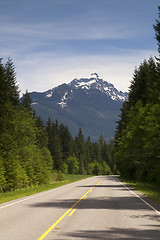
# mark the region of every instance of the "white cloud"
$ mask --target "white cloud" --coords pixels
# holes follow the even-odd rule
[[[131,81],[136,64],[138,67],[140,63],[146,58],[148,59],[150,56],[156,54],[155,52],[151,51],[130,51],[122,55],[96,55],[92,56],[88,55],[74,56],[67,56],[48,54],[37,54],[31,55],[24,59],[20,59],[15,62],[17,73],[17,79],[19,83],[20,90],[24,93],[27,88],[30,91],[44,91],[50,89],[59,85],[63,83],[68,83],[75,78],[87,77],[93,72],[97,72],[100,76],[100,77],[109,82],[113,83],[118,90],[127,91]]]
[[[107,20],[108,17],[100,17],[96,18],[95,16],[90,16],[88,17],[84,16],[75,17],[77,18],[68,19],[63,21],[59,20],[50,22],[28,23],[13,22],[3,23],[0,29],[0,33],[1,37],[0,41],[3,41],[5,39],[9,41],[12,37],[12,41],[17,41],[19,42],[23,40],[26,43],[31,44],[31,42],[27,42],[32,40],[32,43],[37,42],[42,42],[46,40],[50,41],[57,40],[73,40],[77,39],[82,40],[113,39],[126,39],[130,38],[139,34],[138,28],[134,29],[129,27],[128,23],[120,22],[110,22],[109,19]],[[141,32],[142,35],[142,29]]]
[[[108,8],[104,11],[90,5],[86,6],[86,1],[84,1],[84,8],[72,11],[61,16],[61,12],[55,17],[53,11],[53,16],[38,19],[31,14],[31,18],[20,22],[18,15],[10,15],[7,13],[0,15],[0,47],[1,57],[6,58],[10,56],[12,58],[17,70],[17,78],[20,88],[23,92],[27,89],[30,91],[44,91],[54,87],[64,82],[68,83],[74,78],[78,78],[88,76],[93,72],[97,72],[105,80],[112,83],[120,90],[127,91],[131,79],[136,65],[152,55],[154,56],[156,53],[152,51],[132,50],[127,50],[131,44],[138,44],[138,42],[134,42],[135,38],[139,39],[144,38],[147,30],[143,24],[137,24],[137,19],[133,21],[133,18],[126,21],[125,16],[116,15],[115,12],[109,12]],[[91,43],[89,41],[83,42],[74,41],[73,46],[71,41],[56,41],[59,40],[105,40],[107,39],[113,39],[117,40],[122,39],[132,40],[127,42],[126,50],[117,48],[115,52],[115,45],[120,46],[120,41],[113,41],[112,48],[104,41],[95,41],[95,53],[92,41],[92,46],[88,52],[87,46]],[[55,5],[60,4],[67,4],[77,2],[74,0],[61,0],[53,1]],[[104,50],[103,54],[95,55],[99,50],[102,54],[102,49]],[[37,9],[37,5],[34,5],[34,9]],[[27,4],[28,8],[32,7]],[[23,15],[24,7],[21,14]],[[107,5],[106,1],[102,1]],[[83,48],[83,43],[85,47]]]

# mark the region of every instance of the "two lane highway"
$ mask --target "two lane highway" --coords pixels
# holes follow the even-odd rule
[[[160,213],[149,204],[127,188],[113,176],[97,176],[86,179],[35,195],[0,205],[0,240],[45,240],[62,239],[60,240],[71,239],[91,240],[98,239],[102,240],[107,239],[160,239]]]

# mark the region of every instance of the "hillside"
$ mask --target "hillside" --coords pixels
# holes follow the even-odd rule
[[[98,140],[99,136],[102,134],[108,142],[114,136],[114,132],[122,104],[127,98],[128,94],[119,91],[111,84],[104,80],[100,78],[97,73],[94,73],[88,78],[75,79],[68,84],[63,84],[59,86],[42,93],[36,92],[31,92],[30,95],[32,99],[32,106],[36,112],[36,114],[41,116],[42,119],[45,123],[50,115],[52,121],[58,120],[58,122],[61,122],[68,126],[73,136],[77,135],[80,126],[86,139],[89,135],[93,141]]]

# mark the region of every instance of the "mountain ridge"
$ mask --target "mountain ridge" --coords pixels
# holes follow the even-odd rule
[[[90,136],[93,141],[97,141],[101,133],[105,138],[107,142],[114,136],[114,132],[118,118],[123,102],[127,100],[129,94],[121,92],[116,89],[113,84],[107,82],[100,78],[97,73],[92,73],[90,77],[86,78],[74,79],[68,84],[65,83],[41,93],[35,92],[31,92],[30,94],[32,101],[32,106],[38,116],[39,114],[44,122],[46,122],[49,116],[53,121],[57,120],[68,126],[74,138],[76,136],[80,127],[81,127],[85,138]]]

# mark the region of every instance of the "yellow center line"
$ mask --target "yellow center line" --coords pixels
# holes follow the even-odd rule
[[[99,185],[101,183],[104,178],[103,178],[95,185]]]
[[[74,210],[70,213],[69,214],[68,216],[70,216],[78,209],[72,209]]]
[[[43,234],[42,234],[40,238],[37,239],[39,240],[43,240],[51,231],[67,214],[78,204],[81,200],[85,198],[88,193],[95,187],[93,185],[75,204],[73,204],[73,206],[64,213],[51,227]],[[99,183],[104,179],[102,178],[97,185],[101,184]],[[72,210],[71,214],[73,212]]]

